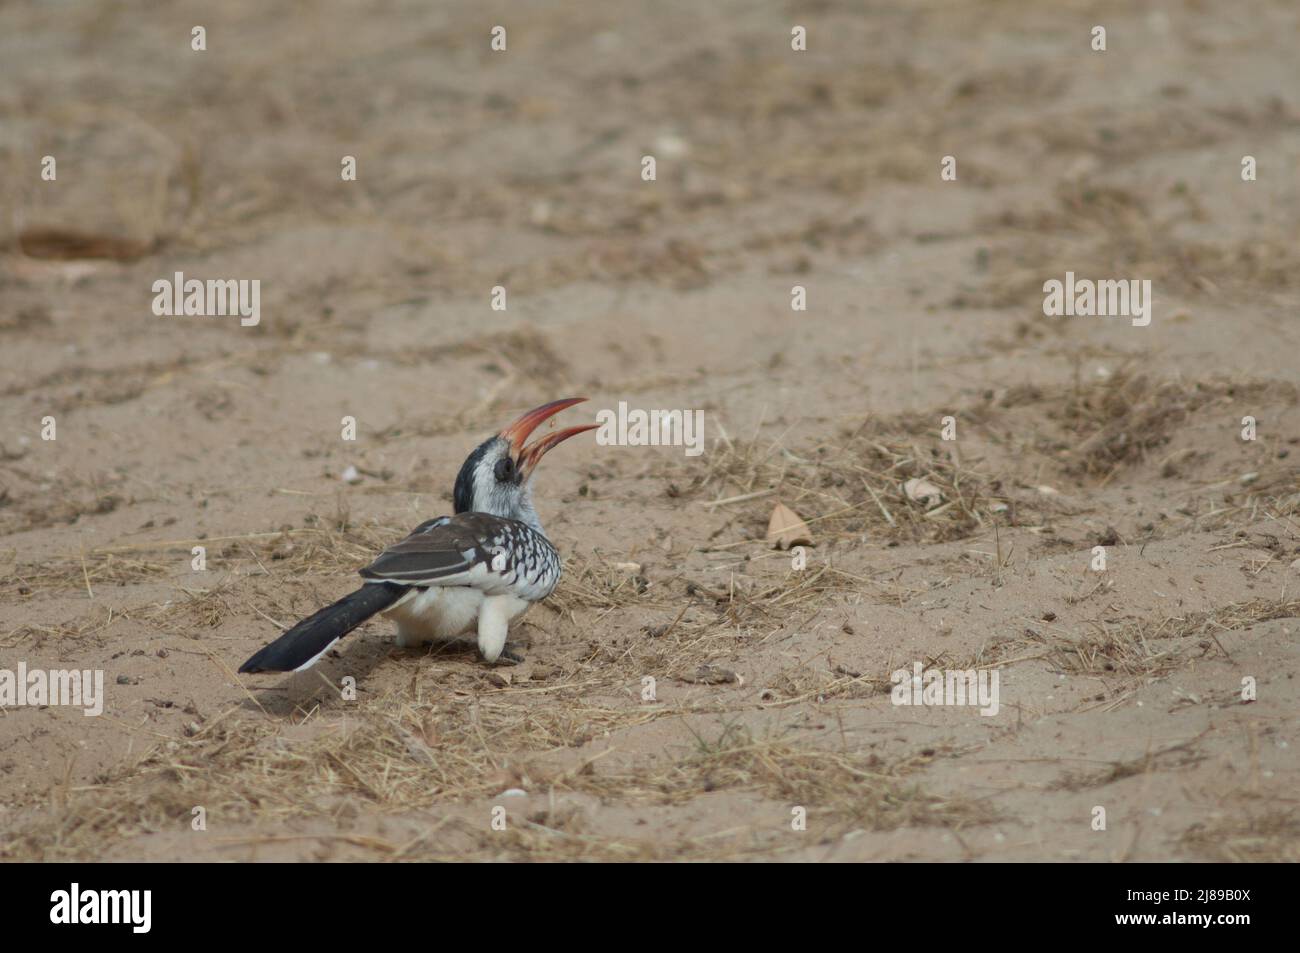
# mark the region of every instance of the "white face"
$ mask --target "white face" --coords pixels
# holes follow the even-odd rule
[[[532,503],[531,479],[520,481],[520,474],[515,461],[511,456],[509,444],[505,440],[497,438],[476,465],[473,477],[475,510],[501,517],[518,520],[540,530],[540,524]]]

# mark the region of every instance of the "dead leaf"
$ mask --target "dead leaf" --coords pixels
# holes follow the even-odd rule
[[[939,487],[932,483],[923,479],[914,478],[906,481],[903,487],[906,496],[911,500],[922,503],[927,509],[931,509],[940,504],[944,498]]]
[[[811,533],[806,523],[793,511],[781,503],[777,501],[771,516],[767,533],[767,541],[779,549],[787,549],[796,545],[813,545]]]

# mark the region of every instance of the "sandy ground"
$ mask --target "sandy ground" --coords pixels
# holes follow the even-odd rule
[[[1296,721],[1300,604],[1300,420],[1297,416],[1300,10],[1285,2],[1118,2],[365,4],[238,3],[9,3],[0,8],[0,353],[0,667],[102,669],[108,694],[101,717],[58,706],[0,709],[0,858],[266,861],[270,859],[1298,860]],[[530,406],[575,392],[592,397],[566,424],[615,405],[705,411],[707,452],[569,442],[546,459],[537,481],[539,510],[568,567],[559,590],[520,626],[527,662],[487,669],[467,650],[399,651],[385,622],[368,622],[309,674],[236,677],[237,665],[285,626],[355,586],[355,569],[422,519],[449,511],[453,475],[471,447]],[[1152,280],[1154,318],[1044,317],[1042,284],[1065,275]],[[261,280],[261,320],[154,315],[152,283],[174,274]],[[891,704],[890,672],[914,665],[998,672],[1000,711]],[[805,568],[763,538],[777,500],[811,524]],[[904,482],[929,481],[942,497],[910,500]],[[508,27],[506,53],[488,49],[493,24]],[[1107,52],[1088,48],[1095,23],[1108,27]],[[793,25],[808,27],[808,51],[790,51]],[[207,52],[189,49],[193,24],[207,27]],[[341,181],[342,156],[357,156],[358,181]],[[57,157],[57,180],[40,180],[41,156]],[[1241,181],[1242,156],[1257,158],[1258,181]],[[957,158],[957,181],[940,180],[942,156]],[[791,310],[792,286],[807,288],[807,311]],[[494,285],[509,290],[505,312],[489,307]]]

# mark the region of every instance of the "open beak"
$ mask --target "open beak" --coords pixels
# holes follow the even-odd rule
[[[564,409],[587,400],[580,397],[562,399],[545,404],[523,415],[508,427],[500,432],[500,436],[508,441],[524,480],[528,478],[543,455],[568,438],[587,431],[597,429],[597,424],[568,428],[550,433],[525,447],[525,441],[540,425]]]

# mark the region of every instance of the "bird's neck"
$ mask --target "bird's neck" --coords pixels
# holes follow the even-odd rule
[[[501,493],[482,494],[472,502],[471,507],[477,511],[501,518],[511,519],[523,523],[544,537],[545,533],[533,504],[531,487],[525,486],[521,492],[511,494]]]
[[[532,503],[531,494],[526,492],[520,504],[510,516],[510,517],[523,523],[544,537],[546,535],[543,529],[538,515]]]

